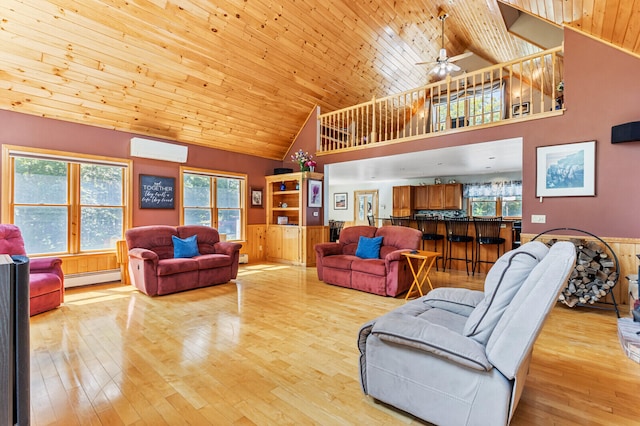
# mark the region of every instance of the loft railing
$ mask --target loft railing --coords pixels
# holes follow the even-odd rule
[[[564,109],[563,90],[563,65],[562,48],[558,47],[540,53],[454,77],[448,76],[443,80],[413,90],[363,103],[319,116],[319,127],[320,131],[318,153],[326,153],[426,137],[478,126],[488,126],[557,114],[556,110]]]

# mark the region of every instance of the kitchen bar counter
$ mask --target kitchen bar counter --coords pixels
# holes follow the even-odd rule
[[[516,247],[518,242],[515,240],[514,227],[514,223],[520,222],[520,220],[503,220],[501,226],[500,237],[505,239],[504,250],[508,251]],[[495,245],[490,245],[486,246],[481,246],[481,260],[486,260],[493,261],[497,260],[497,251]],[[455,244],[452,248],[452,257],[464,258],[464,244]],[[473,250],[469,249],[470,257],[472,252],[475,260],[475,227],[472,219],[470,219],[468,235],[474,237]],[[465,261],[452,260],[451,265],[451,269],[465,271]],[[377,226],[391,225],[391,218],[375,218]],[[438,233],[446,236],[445,219],[442,219],[438,225]],[[484,274],[491,268],[492,264],[479,263],[479,271]],[[435,250],[433,241],[425,241],[424,250]],[[410,227],[418,229],[417,220],[412,219],[410,222]],[[438,243],[437,247],[437,251],[443,252],[442,243]],[[501,245],[500,252],[503,255],[503,248]],[[446,250],[446,240],[443,248]]]

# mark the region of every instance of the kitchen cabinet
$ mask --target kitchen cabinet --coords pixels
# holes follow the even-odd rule
[[[414,190],[414,194],[415,198],[414,207],[415,210],[429,210],[428,186],[424,185],[420,186],[416,186]]]
[[[418,186],[411,186],[409,185],[393,187],[393,201],[392,216],[413,216],[415,210],[461,210],[463,202],[462,184],[456,183],[451,184],[441,184]]]
[[[439,210],[444,209],[444,186],[439,184],[435,185],[431,185],[427,186],[428,190],[428,209],[433,210]]]
[[[457,184],[444,184],[444,192],[443,196],[444,204],[444,209],[449,210],[458,210],[462,209],[463,205],[463,195],[462,184],[455,183]]]
[[[453,184],[439,184],[426,186],[428,198],[428,210],[461,210],[463,201],[462,192],[462,184],[457,183]]]
[[[414,208],[414,194],[415,186],[406,185],[404,186],[397,186],[393,187],[393,199],[392,216],[412,216]]]

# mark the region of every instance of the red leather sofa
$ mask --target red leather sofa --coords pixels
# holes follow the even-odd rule
[[[338,243],[321,243],[314,246],[316,253],[316,265],[318,278],[326,283],[359,290],[375,294],[394,297],[408,290],[413,278],[405,257],[400,253],[411,250],[417,250],[422,238],[422,233],[417,229],[401,226],[383,226],[378,228],[373,226],[355,226],[345,228],[341,231]],[[378,258],[367,259],[356,256],[360,237],[370,238],[383,237]]]
[[[152,225],[132,228],[125,232],[125,238],[128,246],[129,268],[132,284],[144,293],[150,296],[163,295],[208,286],[225,283],[236,278],[238,270],[240,243],[220,241],[218,230],[210,227],[193,225],[181,226]],[[188,238],[196,235],[198,254],[191,257],[175,258],[173,236],[182,239]]]

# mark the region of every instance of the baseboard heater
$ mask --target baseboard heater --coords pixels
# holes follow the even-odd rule
[[[107,270],[105,271],[91,272],[65,275],[64,280],[65,288],[77,287],[82,286],[118,281],[121,281],[121,275],[120,270]]]

